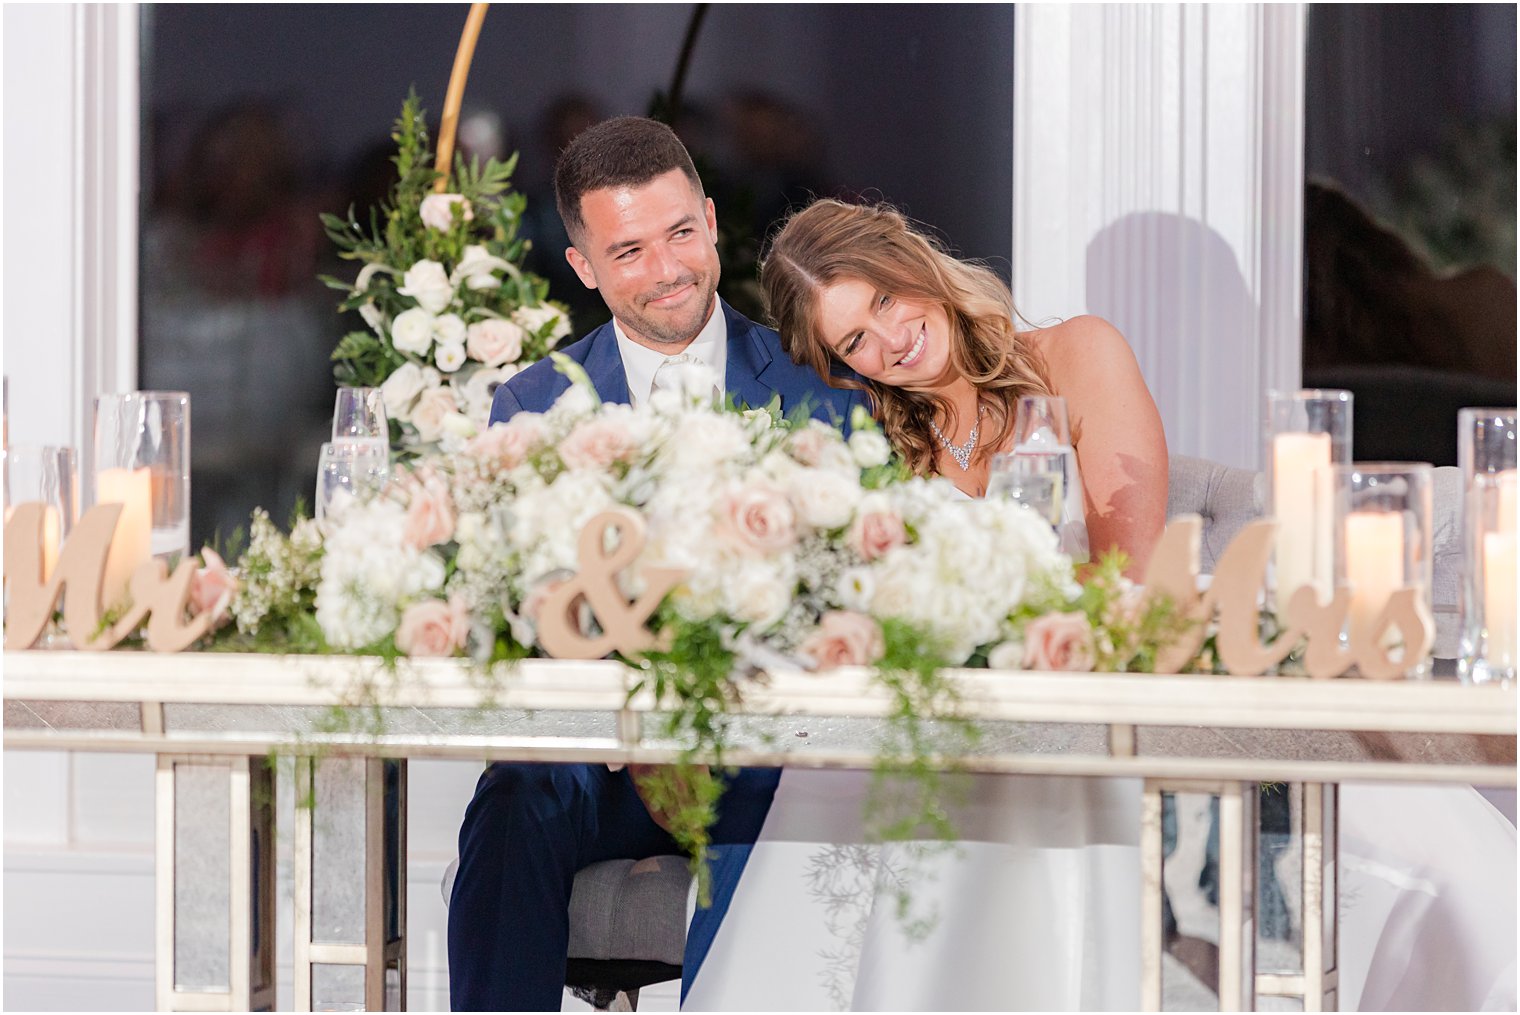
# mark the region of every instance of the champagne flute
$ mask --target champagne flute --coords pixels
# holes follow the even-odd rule
[[[333,419],[332,436],[334,440],[346,440],[368,438],[389,443],[389,423],[380,389],[372,387],[340,387],[337,392]]]

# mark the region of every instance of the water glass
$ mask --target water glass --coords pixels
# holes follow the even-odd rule
[[[1029,450],[1052,450],[1057,447],[1070,447],[1072,442],[1065,399],[1061,396],[1047,395],[1027,395],[1019,397],[1016,405],[1013,443],[1016,451]]]
[[[1459,459],[1464,487],[1463,534],[1462,629],[1458,673],[1464,681],[1474,683],[1513,683],[1520,655],[1517,645],[1516,563],[1520,548],[1517,536],[1517,493],[1520,489],[1520,474],[1517,470],[1517,409],[1511,408],[1465,408],[1459,411]]]
[[[1002,453],[992,457],[986,494],[988,498],[1002,497],[1031,508],[1054,528],[1060,525],[1064,492],[1065,456],[1060,452],[1044,453],[1029,452],[1025,453]]]
[[[344,440],[358,438],[370,438],[389,442],[389,423],[380,389],[371,387],[340,387],[337,392],[333,419],[332,436],[334,440]]]
[[[388,477],[389,457],[387,445],[379,440],[368,439],[338,440],[324,443],[321,449],[315,499],[315,518],[320,524],[327,516],[339,514],[347,504],[357,499],[365,499],[383,490]]]

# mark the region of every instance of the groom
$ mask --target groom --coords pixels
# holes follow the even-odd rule
[[[803,405],[825,422],[845,422],[859,396],[828,388],[812,370],[788,360],[774,331],[749,321],[716,296],[719,275],[714,208],[682,143],[668,127],[651,120],[626,116],[604,122],[580,134],[561,154],[555,173],[556,202],[572,244],[565,256],[586,287],[599,290],[614,319],[562,351],[582,365],[603,401],[638,405],[674,379],[665,367],[694,362],[705,365],[739,403],[761,408],[779,396],[783,414]],[[481,777],[460,833],[460,862],[449,909],[450,1002],[455,1010],[560,1010],[566,967],[569,898],[576,871],[599,861],[679,853],[678,845],[642,804],[628,769],[612,772],[604,765],[496,763]],[[779,770],[743,770],[727,781],[711,838],[715,846],[713,910],[699,910],[688,941],[685,977],[689,983],[748,851],[724,849],[756,841],[779,777]],[[570,383],[546,359],[519,373],[496,391],[491,420],[499,423],[522,411],[545,412]]]

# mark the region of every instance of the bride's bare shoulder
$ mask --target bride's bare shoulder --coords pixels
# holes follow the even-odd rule
[[[1116,361],[1134,363],[1133,353],[1123,335],[1109,322],[1094,315],[1081,315],[1053,325],[1020,333],[1020,337],[1043,359],[1051,373],[1053,382],[1064,376],[1088,374],[1100,366]]]

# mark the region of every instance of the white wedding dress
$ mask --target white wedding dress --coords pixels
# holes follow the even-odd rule
[[[960,840],[954,845],[867,845],[863,811],[871,773],[785,770],[762,833],[684,1005],[689,1010],[879,1010],[883,1009],[1048,1010],[1126,1010],[1138,1008],[1140,889],[1138,841],[1140,784],[1137,780],[966,774],[950,818]],[[1062,525],[1085,536],[1079,488],[1068,486]],[[899,914],[900,888],[912,907],[905,918]]]
[[[954,846],[866,845],[862,813],[871,773],[785,769],[765,825],[682,1007],[688,1010],[1135,1010],[1139,1007],[1140,782],[1133,779],[968,775],[967,793],[950,814],[960,842]],[[1341,794],[1341,1008],[1515,1009],[1515,831],[1513,825],[1469,787],[1347,786]],[[906,920],[898,914],[899,889],[905,888],[912,908]],[[928,933],[915,939],[908,927],[926,918]]]

